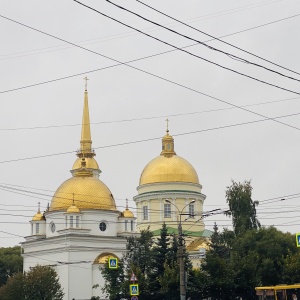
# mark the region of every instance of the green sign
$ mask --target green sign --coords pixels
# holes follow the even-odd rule
[[[130,287],[130,295],[133,296],[138,296],[139,294],[139,288],[138,284],[131,284]]]
[[[109,269],[117,269],[118,267],[118,259],[116,258],[111,257],[111,259],[110,257],[108,261],[109,265]]]

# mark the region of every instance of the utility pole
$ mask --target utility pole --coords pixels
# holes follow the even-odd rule
[[[184,215],[191,215],[187,213],[183,213],[184,209],[189,205],[195,202],[195,200],[193,200],[183,207],[180,211],[179,208],[169,200],[167,198],[165,201],[170,204],[174,206],[177,210],[179,215],[178,229],[179,241],[178,251],[178,255],[180,278],[180,300],[186,300],[186,287],[185,272],[183,246],[183,238],[182,225],[182,221],[181,216]]]
[[[183,237],[181,219],[181,214],[180,216],[180,220],[178,226],[179,241],[178,254],[179,263],[180,275],[180,300],[185,300],[186,298],[186,294],[185,275],[184,261],[183,252]]]

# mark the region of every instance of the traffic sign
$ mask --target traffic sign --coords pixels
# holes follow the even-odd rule
[[[138,284],[131,284],[130,287],[130,295],[133,296],[138,296],[139,294],[139,288]]]
[[[138,300],[138,297],[137,296],[133,296],[132,295],[131,300]]]
[[[131,282],[139,281],[138,280],[135,274],[133,273],[132,272],[130,279]]]
[[[296,233],[296,243],[297,247],[300,247],[300,233]]]
[[[117,269],[118,267],[118,259],[114,257],[111,257],[111,259],[110,257],[108,261],[109,265],[109,269]]]

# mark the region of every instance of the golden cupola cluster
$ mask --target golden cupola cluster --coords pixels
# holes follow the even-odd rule
[[[174,150],[174,138],[169,134],[169,130],[167,126],[166,135],[162,139],[162,150],[159,156],[150,161],[143,170],[140,179],[139,185],[142,185],[155,183],[178,182],[188,183],[199,184],[199,181],[197,173],[193,166],[186,160],[182,157],[178,156]]]
[[[99,179],[100,170],[97,162],[94,157],[95,153],[92,148],[92,144],[89,113],[88,100],[88,93],[86,87],[84,94],[84,102],[80,146],[80,148],[77,153],[77,158],[71,171],[72,177],[61,184],[53,196],[49,210],[51,211],[62,210],[73,210],[77,212],[83,209],[109,210],[116,211],[116,205],[112,194],[108,187]]]

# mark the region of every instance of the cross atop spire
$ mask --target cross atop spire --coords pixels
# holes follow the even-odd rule
[[[40,202],[38,202],[38,213],[40,213]]]
[[[87,76],[86,75],[83,79],[85,80],[85,91],[87,91],[87,81],[89,80]]]

